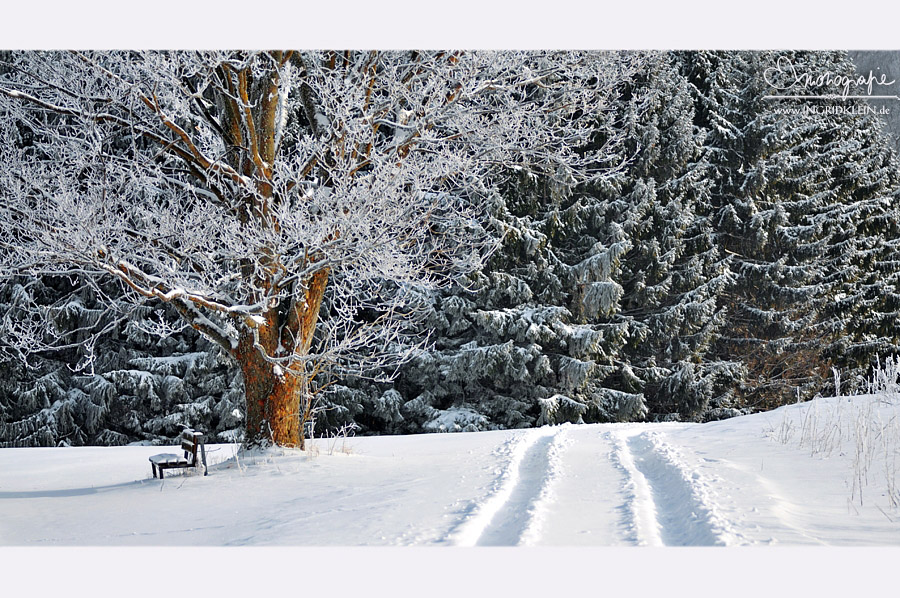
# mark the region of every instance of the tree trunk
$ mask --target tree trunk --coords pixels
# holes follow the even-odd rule
[[[300,396],[298,389],[300,382],[299,377],[292,375],[276,376],[273,365],[265,360],[257,348],[253,346],[252,336],[248,339],[242,339],[238,350],[240,366],[243,374],[245,390],[246,410],[245,444],[255,446],[271,442],[283,446],[304,448],[301,438],[299,410]]]
[[[310,349],[329,273],[327,269],[315,273],[308,282],[301,300],[289,310],[274,309],[265,314],[266,322],[257,329],[259,347],[255,346],[253,333],[249,330],[242,333],[238,347],[233,354],[240,366],[244,381],[246,405],[245,444],[249,446],[263,445],[270,442],[282,446],[305,449],[303,425],[309,414],[308,403],[309,382],[307,369],[301,367],[290,369],[286,363],[282,366],[280,376],[276,371],[276,365],[266,360],[259,348],[272,357],[286,356],[305,357]]]

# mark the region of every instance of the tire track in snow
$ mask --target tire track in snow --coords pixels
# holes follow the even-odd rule
[[[567,429],[571,424],[564,424],[563,429],[556,433],[553,437],[547,453],[547,467],[546,476],[539,493],[530,510],[530,519],[519,540],[519,545],[529,546],[537,544],[541,538],[545,521],[550,509],[550,505],[556,501],[556,490],[559,480],[565,473],[561,456],[574,441],[567,435]]]
[[[510,457],[494,486],[494,490],[484,502],[474,505],[473,514],[459,525],[446,539],[453,544],[461,546],[511,546],[534,543],[539,539],[542,522],[547,506],[553,499],[553,484],[561,474],[560,455],[568,443],[563,428],[543,428],[527,431],[512,438],[499,448],[499,452],[508,452]]]
[[[625,501],[623,505],[624,524],[628,534],[628,540],[638,545],[661,546],[665,545],[660,534],[660,530],[654,498],[649,484],[646,478],[636,465],[627,444],[628,435],[627,432],[607,433],[608,440],[612,445],[610,459],[615,467],[623,473],[622,491]]]
[[[676,449],[664,441],[659,432],[641,432],[637,429],[626,429],[610,437],[614,448],[611,458],[616,466],[623,471],[626,480],[623,486],[625,519],[626,527],[631,535],[629,539],[639,545],[664,546],[706,546],[744,544],[753,543],[735,530],[727,519],[723,517],[711,497],[711,486],[697,469],[689,467]]]

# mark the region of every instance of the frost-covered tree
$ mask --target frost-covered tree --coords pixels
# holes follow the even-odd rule
[[[837,200],[836,205],[823,214],[816,215],[815,222],[830,231],[826,281],[832,291],[822,302],[820,310],[827,334],[826,357],[844,372],[845,380],[852,381],[860,388],[879,358],[898,353],[900,334],[896,324],[900,318],[900,207],[899,199],[900,168],[895,151],[881,129],[881,122],[872,114],[852,114],[836,120],[821,138],[826,149],[824,158],[831,167],[832,188]],[[839,65],[846,70],[846,63],[842,60]]]
[[[243,402],[239,372],[208,342],[187,325],[172,329],[171,334],[160,335],[146,329],[144,322],[160,319],[175,322],[178,318],[161,303],[138,306],[119,304],[123,311],[112,310],[104,305],[119,292],[113,280],[97,288],[81,277],[19,277],[0,288],[0,313],[5,315],[23,305],[40,305],[48,317],[45,325],[46,335],[69,340],[68,347],[31,355],[22,360],[5,335],[0,338],[0,367],[5,372],[0,382],[0,446],[119,445],[138,441],[152,443],[169,442],[179,435],[183,426],[201,427],[214,439],[232,441],[242,434],[239,410]],[[90,360],[91,368],[79,371],[77,364]]]
[[[410,357],[412,326],[433,288],[459,274],[476,269],[491,243],[480,221],[480,203],[513,168],[565,184],[594,177],[607,170],[617,139],[589,148],[616,89],[638,66],[638,55],[568,52],[272,52],[21,52],[7,58],[0,81],[0,141],[6,150],[0,172],[0,276],[75,274],[119,280],[127,302],[162,301],[235,360],[242,372],[246,405],[246,442],[303,446],[302,423],[311,406],[310,381],[327,369],[365,371]],[[38,308],[26,305],[3,321],[4,334],[23,354],[47,348]]]
[[[640,392],[653,417],[674,416],[695,419],[711,407],[725,407],[736,364],[733,360],[718,360],[708,353],[724,323],[725,313],[718,299],[733,281],[726,254],[717,245],[712,218],[710,191],[715,181],[705,151],[705,131],[694,123],[695,108],[688,83],[667,54],[650,64],[630,87],[634,101],[616,105],[626,126],[628,152],[632,157],[629,167],[603,185],[597,185],[593,192],[610,203],[606,218],[619,223],[630,245],[620,258],[621,266],[617,279],[622,286],[619,317],[628,323],[627,340],[618,358],[617,387],[624,391]]]
[[[434,295],[425,324],[434,330],[434,345],[404,365],[390,388],[350,381],[325,395],[332,404],[325,417],[351,416],[367,430],[408,431],[451,431],[527,427],[549,423],[641,418],[645,411],[639,395],[611,391],[598,382],[624,342],[626,326],[613,318],[618,306],[616,275],[624,243],[601,217],[594,221],[602,231],[586,231],[575,219],[597,208],[591,200],[573,200],[570,188],[522,173],[512,180],[489,207],[496,228],[503,232],[502,244],[484,269],[472,274],[460,285]],[[559,251],[559,236],[584,242],[577,252]],[[603,242],[587,233],[603,234]]]
[[[693,418],[724,402],[735,363],[705,359],[724,315],[716,300],[732,278],[711,232],[708,192],[711,185],[703,149],[704,133],[693,124],[693,103],[687,84],[666,55],[650,56],[640,74],[624,88],[610,115],[624,137],[620,158],[626,165],[611,176],[589,185],[567,185],[523,172],[507,183],[491,204],[490,213],[505,239],[485,268],[469,277],[467,286],[453,288],[435,296],[427,324],[435,329],[434,347],[405,365],[391,388],[355,381],[331,388],[324,418],[329,424],[357,422],[367,431],[426,431],[507,428],[562,422],[634,420],[676,414]],[[604,132],[593,141],[602,144]]]
[[[847,363],[851,345],[864,354],[875,349],[860,338],[877,312],[872,279],[865,292],[862,281],[874,275],[875,254],[881,255],[878,295],[897,296],[883,287],[897,281],[884,275],[892,259],[885,243],[890,227],[890,191],[897,183],[896,164],[874,116],[856,113],[863,105],[846,100],[839,109],[821,100],[770,99],[779,92],[777,77],[783,72],[789,85],[797,73],[851,75],[854,69],[843,52],[692,52],[681,55],[682,67],[695,89],[698,124],[708,130],[708,148],[714,183],[711,193],[717,237],[723,250],[732,256],[737,282],[727,293],[728,324],[717,344],[717,354],[739,359],[747,369],[743,387],[744,400],[754,407],[772,407],[799,396],[811,396],[824,385],[832,366]],[[797,94],[818,95],[841,93],[825,84],[798,90]]]

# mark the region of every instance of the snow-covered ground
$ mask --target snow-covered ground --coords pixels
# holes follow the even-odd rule
[[[232,444],[208,446],[209,477],[194,470],[175,470],[163,481],[152,479],[148,456],[164,451],[157,447],[3,449],[0,453],[0,544],[38,546],[210,545],[453,546],[575,546],[900,545],[900,419],[890,399],[869,396],[820,400],[757,415],[706,424],[646,424],[568,425],[518,431],[316,440],[312,451],[277,450],[241,455]]]
[[[175,470],[163,481],[152,479],[148,456],[165,451],[157,447],[3,449],[0,453],[0,544],[14,547],[87,546],[542,546],[900,546],[900,399],[888,396],[861,396],[824,399],[760,414],[705,424],[637,424],[569,425],[517,431],[315,440],[308,452],[277,449],[244,455],[231,445],[208,446],[209,476]]]

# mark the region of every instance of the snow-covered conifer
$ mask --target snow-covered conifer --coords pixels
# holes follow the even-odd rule
[[[138,307],[118,302],[119,318],[110,318],[109,301],[117,297],[114,283],[95,288],[80,277],[46,277],[42,279],[19,277],[0,289],[0,311],[5,327],[0,343],[0,362],[6,374],[0,382],[0,446],[106,445],[125,444],[139,441],[155,443],[174,441],[184,425],[203,430],[211,439],[230,440],[243,433],[239,422],[230,413],[242,403],[240,373],[194,330],[179,324],[177,314],[171,313],[164,304]],[[16,318],[22,305],[38,306],[51,315],[44,328],[46,336],[66,341],[54,350],[24,356],[16,355]],[[102,301],[96,297],[99,292],[106,296]]]
[[[740,360],[748,370],[741,393],[752,408],[769,407],[815,393],[826,381],[832,365],[844,363],[856,329],[867,327],[858,318],[868,311],[860,281],[872,271],[873,260],[865,256],[876,246],[884,248],[883,227],[890,189],[896,184],[896,165],[874,117],[843,110],[828,110],[825,99],[776,99],[779,73],[801,73],[847,75],[853,70],[844,52],[700,52],[682,54],[682,67],[694,87],[699,124],[708,130],[708,151],[715,174],[711,193],[718,243],[732,258],[738,282],[725,297],[729,323],[717,345],[717,355]],[[793,95],[823,95],[840,93],[823,85],[798,90]],[[842,107],[860,105],[848,99]]]

